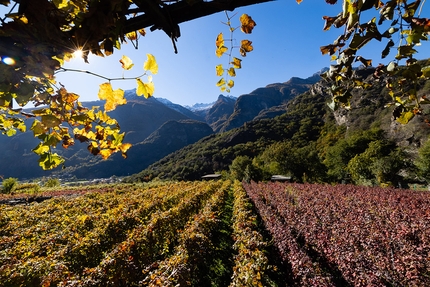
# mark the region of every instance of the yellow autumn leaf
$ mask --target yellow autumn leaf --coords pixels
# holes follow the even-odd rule
[[[226,85],[225,84],[225,80],[226,79],[222,78],[217,82],[216,86],[217,84],[218,87]]]
[[[145,36],[146,34],[146,32],[144,28],[140,29],[139,28],[138,32],[141,36]]]
[[[247,34],[253,33],[252,32],[253,28],[256,26],[256,22],[248,15],[247,14],[243,14],[240,18],[241,26],[241,31]]]
[[[156,61],[154,56],[151,54],[147,54],[147,59],[144,64],[144,70],[148,71],[149,70],[154,75],[158,73],[158,65]]]
[[[142,96],[142,95],[146,98],[148,98],[152,96],[154,92],[155,88],[153,82],[144,83],[141,79],[137,79],[137,86],[136,93],[138,96]]]
[[[228,71],[229,76],[234,77],[236,76],[235,69],[232,67],[230,67]]]
[[[68,1],[66,0],[54,0],[53,3],[56,7],[56,8],[60,9],[64,8],[68,6]]]
[[[127,33],[126,36],[128,39],[132,41],[137,40],[137,35],[136,31],[134,31]]]
[[[245,57],[247,52],[249,52],[253,51],[253,49],[252,42],[248,40],[243,40],[241,41],[240,52],[243,57]]]
[[[222,64],[220,64],[216,66],[216,75],[218,76],[222,76],[224,72],[224,70]]]
[[[118,61],[122,64],[122,68],[125,70],[130,70],[134,65],[131,59],[128,57],[124,55],[123,55],[120,61]]]
[[[118,148],[120,149],[122,153],[126,153],[131,146],[133,145],[129,143],[125,143],[123,144]]]
[[[100,154],[104,160],[108,158],[112,155],[113,151],[109,149],[102,149],[101,151],[100,149]]]
[[[223,46],[224,46],[224,42],[223,35],[222,33],[219,33],[216,40],[216,45],[217,49],[218,49]]]
[[[241,62],[242,60],[238,58],[234,57],[233,56],[233,61],[231,63],[235,69],[241,69]]]
[[[224,53],[228,51],[228,48],[224,46],[220,46],[222,47],[217,48],[216,53],[217,57],[221,57]]]
[[[229,80],[227,84],[228,87],[231,88],[234,86],[234,81],[233,80]]]
[[[100,85],[99,91],[98,94],[99,99],[103,100],[107,100],[104,107],[106,112],[111,111],[115,109],[117,105],[121,105],[126,104],[126,100],[124,97],[124,91],[121,89],[114,90],[112,89],[112,85],[108,82]]]

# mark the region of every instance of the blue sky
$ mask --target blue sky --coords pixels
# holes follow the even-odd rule
[[[323,31],[324,22],[322,16],[336,16],[341,9],[341,4],[329,5],[323,1],[305,0],[299,5],[293,0],[279,0],[241,8],[228,14],[238,13],[232,20],[233,26],[239,26],[239,16],[245,12],[256,21],[257,25],[252,34],[246,35],[238,30],[233,34],[237,42],[246,38],[253,42],[254,50],[242,60],[242,69],[236,71],[235,85],[229,94],[236,97],[272,83],[288,81],[293,76],[305,78],[330,65],[330,57],[321,55],[319,47],[333,42],[342,31],[333,28],[329,31]],[[93,56],[89,58],[91,64],[86,64],[80,59],[74,59],[64,67],[86,70],[111,78],[122,77],[123,71],[119,61],[124,54],[130,57],[135,64],[133,69],[124,73],[125,78],[140,75],[147,53],[154,54],[159,66],[159,74],[152,76],[155,87],[154,97],[166,98],[175,103],[186,105],[197,103],[207,103],[215,101],[222,92],[215,86],[218,79],[215,72],[215,66],[219,64],[227,65],[228,57],[218,58],[215,54],[215,40],[220,31],[228,38],[228,27],[221,23],[226,21],[225,13],[221,12],[207,17],[180,24],[182,34],[177,43],[179,53],[175,55],[170,38],[161,31],[149,32],[139,40],[139,49],[137,50],[130,44],[123,45],[121,50],[115,50],[113,55],[103,58]],[[86,74],[68,72],[58,74],[57,79],[70,91],[79,94],[82,101],[97,100],[98,88],[105,80]],[[380,54],[387,42],[371,43],[363,49],[362,56],[374,59],[373,63],[375,67],[380,61]],[[128,90],[136,87],[136,81],[115,81],[111,83],[114,89]],[[417,58],[429,57],[428,46],[420,48],[420,53]],[[390,56],[394,57],[395,51]]]

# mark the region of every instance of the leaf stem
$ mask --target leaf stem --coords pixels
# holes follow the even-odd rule
[[[67,72],[72,72],[89,74],[90,75],[104,79],[108,81],[127,80],[135,80],[146,75],[146,71],[144,74],[134,77],[127,77],[109,78],[99,74],[86,70],[73,69],[67,68],[63,68],[63,67],[54,73]]]

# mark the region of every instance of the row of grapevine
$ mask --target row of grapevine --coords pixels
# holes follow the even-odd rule
[[[229,287],[254,286],[275,286],[271,279],[267,274],[269,267],[269,261],[264,251],[267,245],[257,227],[257,218],[252,208],[253,207],[242,186],[239,182],[235,182],[234,189],[233,224],[234,247],[237,252],[234,259],[235,264],[233,271],[232,281]]]
[[[161,261],[153,263],[145,272],[146,277],[142,282],[143,285],[152,286],[203,286],[202,277],[203,270],[208,265],[207,260],[214,248],[211,236],[215,231],[219,224],[219,219],[222,206],[226,200],[230,186],[230,182],[226,182],[223,187],[213,195],[201,212],[195,215],[193,220],[189,222],[179,236],[179,243],[176,247],[173,255]]]
[[[244,184],[245,189],[257,208],[267,228],[271,232],[279,251],[289,270],[291,284],[321,286],[430,286],[430,193],[405,190],[360,187],[349,185],[332,186],[328,185],[261,183]]]

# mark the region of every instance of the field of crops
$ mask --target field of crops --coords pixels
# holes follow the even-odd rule
[[[272,235],[283,260],[287,266],[290,283],[302,286],[430,286],[430,194],[426,192],[417,192],[409,190],[402,190],[360,187],[349,185],[338,186],[302,184],[262,184],[252,183],[243,185],[263,219],[265,225]]]
[[[114,185],[88,189],[84,192],[63,191],[40,203],[12,206],[0,204],[0,286],[267,286],[430,286],[430,193],[405,190],[375,189],[352,186],[337,186],[266,183],[243,183],[224,181],[166,183],[151,186],[135,185]]]

